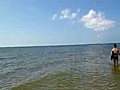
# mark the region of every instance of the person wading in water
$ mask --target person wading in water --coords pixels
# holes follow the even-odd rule
[[[118,66],[118,55],[120,55],[119,49],[117,48],[117,44],[114,44],[114,46],[111,52],[111,60],[113,60],[113,62],[114,66]]]

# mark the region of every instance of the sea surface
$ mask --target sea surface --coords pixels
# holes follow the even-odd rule
[[[92,45],[81,45],[51,46],[28,47],[18,47],[0,48],[0,90],[120,90],[120,67],[118,66],[113,66],[113,64],[111,60],[110,59],[110,52],[113,46],[113,44],[98,44],[94,45],[90,44]],[[118,44],[118,49],[120,46],[120,44]]]

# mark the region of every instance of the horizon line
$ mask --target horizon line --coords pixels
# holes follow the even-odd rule
[[[0,48],[21,48],[34,47],[51,47],[64,46],[73,46],[86,45],[93,45],[106,44],[114,44],[115,42],[114,43],[112,42],[108,42],[106,43],[83,43],[69,44],[55,44],[41,45],[20,45],[16,46],[18,45],[14,46],[0,46]],[[116,42],[118,44],[120,44],[120,42]]]

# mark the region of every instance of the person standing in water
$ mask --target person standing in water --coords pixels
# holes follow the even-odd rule
[[[111,52],[111,60],[113,60],[113,62],[114,66],[118,66],[118,55],[120,55],[119,49],[117,48],[117,44],[114,44],[114,46]]]

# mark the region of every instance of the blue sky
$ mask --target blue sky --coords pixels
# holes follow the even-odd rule
[[[120,6],[120,0],[68,0],[0,0],[0,46],[19,46],[38,45],[38,46],[49,45],[78,44],[103,43],[120,42],[120,12],[119,14]]]

